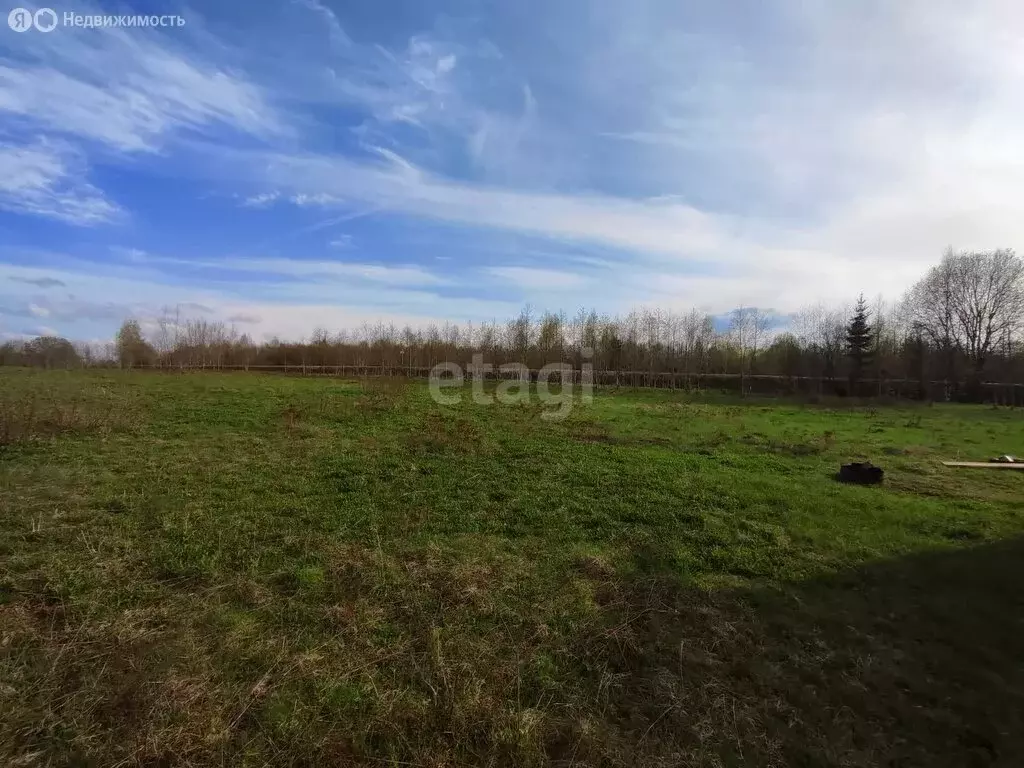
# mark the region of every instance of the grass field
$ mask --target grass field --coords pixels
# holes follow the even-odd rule
[[[825,406],[704,399],[666,391],[600,392],[561,422],[543,420],[540,405],[437,406],[424,385],[233,374],[0,371],[0,763],[7,765],[601,765],[976,766],[1024,764],[1024,473],[945,469],[938,460],[1024,452],[1024,413],[978,406]],[[832,479],[841,461],[866,457],[888,470],[882,487],[850,487]]]

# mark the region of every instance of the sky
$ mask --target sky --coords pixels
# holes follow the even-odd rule
[[[51,6],[62,15],[178,14],[182,26],[0,30],[0,339],[50,333],[83,340],[108,339],[126,315],[150,322],[167,308],[233,326],[255,338],[303,338],[316,327],[506,320],[528,302],[536,311],[589,307],[615,315],[644,307],[726,314],[737,306],[760,307],[782,316],[815,302],[848,303],[860,293],[898,298],[946,249],[1016,247],[1024,235],[1024,5],[1014,0],[788,1],[558,0],[477,1],[208,0],[194,7],[167,2]]]

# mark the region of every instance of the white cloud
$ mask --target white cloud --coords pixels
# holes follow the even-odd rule
[[[199,131],[219,125],[261,137],[279,134],[286,130],[257,87],[241,76],[204,61],[202,56],[172,49],[166,37],[141,29],[100,28],[85,30],[66,29],[55,35],[34,35],[32,40],[17,40],[19,59],[0,60],[0,110],[31,121],[35,126],[56,133],[81,137],[126,153],[158,150],[170,134],[184,130]]]
[[[197,52],[175,49],[167,37],[145,29],[96,28],[64,30],[58,34],[8,37],[5,56],[0,57],[0,110],[7,134],[34,136],[33,141],[7,141],[0,146],[0,205],[8,210],[46,216],[81,226],[111,221],[121,210],[86,179],[86,160],[97,146],[120,153],[161,151],[172,137],[206,132],[222,127],[264,138],[288,133],[258,88],[243,77],[209,62]]]
[[[35,36],[18,61],[0,59],[0,108],[42,131],[72,135],[123,153],[181,149],[172,138],[203,132],[201,164],[181,163],[214,183],[252,194],[240,204],[258,208],[280,200],[301,207],[402,215],[409,230],[441,224],[447,238],[546,239],[554,256],[547,261],[513,249],[497,258],[444,265],[509,289],[518,297],[594,303],[613,310],[629,303],[694,304],[719,312],[742,304],[791,309],[815,299],[842,300],[859,292],[897,295],[951,244],[958,247],[1019,246],[1024,230],[1017,199],[1024,186],[1024,101],[1023,6],[1003,0],[975,3],[872,0],[842,7],[824,0],[765,8],[775,36],[747,38],[732,23],[724,25],[667,0],[609,7],[574,22],[573,35],[531,36],[528,58],[503,45],[509,57],[440,25],[387,48],[352,41],[332,11],[318,0],[296,0],[298,15],[321,24],[332,44],[329,60],[298,52],[275,92],[289,99],[288,126],[271,105],[275,90],[216,62],[219,57],[187,55],[167,40],[96,30],[65,36]],[[321,305],[368,291],[392,312],[490,311],[493,301],[446,306],[432,289],[452,281],[421,266],[260,258],[191,262],[139,258],[135,274],[169,281],[183,264],[206,271],[220,298],[229,290],[217,269],[245,274],[232,295],[248,291],[257,304],[277,290],[290,301]],[[45,142],[0,151],[0,206],[82,223],[110,220],[118,208],[87,182],[76,152]],[[285,141],[232,151],[224,140],[224,127],[262,139],[308,134],[309,143]],[[354,128],[360,147],[333,153],[329,137],[340,127]],[[580,244],[612,253],[606,262],[567,254]],[[403,261],[443,258],[426,248],[399,255]],[[344,115],[337,125],[316,123],[308,102],[316,100],[316,115]],[[360,237],[360,252],[374,253],[373,233]],[[341,216],[295,232],[306,233],[346,220]],[[336,248],[349,247],[350,237],[320,238]],[[270,323],[282,314],[252,310]]]
[[[446,54],[436,61],[436,71],[440,74],[446,74],[454,69],[458,58],[453,54]]]
[[[34,285],[40,288],[64,287],[64,283],[57,279],[49,277],[27,277],[13,276],[8,279],[17,282]]]
[[[434,286],[447,284],[446,280],[416,265],[386,265],[307,260],[254,258],[250,259],[227,259],[215,262],[204,262],[203,265],[234,270],[264,272],[285,276],[312,278],[357,279],[380,284],[400,286]]]
[[[105,198],[103,194],[85,179],[84,162],[72,148],[64,143],[40,140],[31,145],[0,144],[0,208],[15,212],[44,216],[79,225],[90,225],[113,220],[120,212],[118,206]]]
[[[5,297],[1,287],[12,278],[37,279],[45,276],[60,280],[72,293],[36,299],[35,304],[48,312],[48,320],[66,336],[77,338],[108,336],[122,319],[131,316],[152,324],[164,313],[173,318],[179,307],[181,317],[202,315],[206,321],[240,325],[258,340],[276,336],[292,340],[307,336],[315,327],[352,330],[379,323],[421,327],[448,320],[464,322],[486,318],[511,316],[518,307],[513,303],[481,298],[446,298],[425,289],[413,289],[407,282],[420,277],[379,271],[371,265],[356,265],[353,270],[342,270],[346,276],[353,273],[366,280],[340,280],[326,283],[315,272],[295,284],[262,283],[262,295],[246,295],[236,292],[237,280],[202,289],[175,282],[172,276],[149,270],[145,265],[133,263],[129,267],[81,262],[66,258],[63,267],[34,268],[0,263],[0,319],[33,317],[17,295]],[[46,260],[59,258],[55,253]]]
[[[279,199],[280,195],[277,191],[271,192],[263,193],[243,198],[242,203],[243,207],[258,208],[264,208],[269,206]]]
[[[935,171],[895,180],[889,192],[854,196],[834,205],[816,221],[790,223],[769,218],[710,213],[674,198],[634,199],[604,195],[540,193],[478,185],[426,174],[362,164],[341,157],[272,155],[242,160],[244,167],[259,167],[271,182],[295,194],[326,195],[368,204],[380,209],[453,224],[494,229],[602,246],[634,253],[635,259],[678,269],[704,264],[739,280],[756,277],[764,288],[755,287],[743,303],[771,306],[777,281],[787,288],[785,294],[802,293],[801,303],[818,298],[844,298],[857,292],[899,294],[949,245],[983,248],[1019,243],[1024,231],[1014,206],[1015,170],[1008,168],[988,174],[992,189],[977,185],[957,186],[955,178],[941,184]]]
[[[323,18],[327,25],[332,46],[342,49],[349,48],[353,43],[342,27],[337,17],[332,10],[321,3],[317,0],[293,0],[298,4],[305,7],[318,14]]]
[[[260,273],[263,281],[271,285],[282,278],[337,282],[368,282],[382,285],[399,286],[445,286],[449,281],[417,265],[388,265],[319,260],[256,257],[252,258],[230,257],[216,260],[204,259],[190,260],[147,254],[143,256],[135,256],[132,261],[149,267],[173,272],[187,266],[192,271],[199,269],[247,273]]]
[[[333,195],[323,193],[309,194],[302,193],[294,195],[290,198],[291,202],[300,207],[320,207],[344,204],[344,200]]]
[[[651,2],[647,14],[619,8],[597,17],[542,86],[571,95],[580,122],[564,117],[557,129],[526,87],[530,129],[574,137],[584,170],[564,184],[544,184],[547,151],[534,151],[520,164],[524,180],[514,185],[498,172],[492,182],[435,170],[449,145],[439,138],[423,151],[381,141],[377,151],[386,164],[325,153],[265,153],[227,161],[225,173],[279,186],[286,194],[338,200],[474,230],[489,229],[617,249],[640,276],[668,275],[700,288],[698,298],[729,309],[729,301],[790,309],[817,299],[842,300],[860,292],[897,296],[950,245],[972,249],[1020,245],[1024,232],[1016,201],[1024,184],[1024,144],[1017,128],[1024,123],[1024,48],[1011,42],[1024,33],[1024,7],[1005,1],[971,5],[913,0],[904,4],[870,2],[849,7],[820,2],[770,11],[780,34],[778,44],[736,45],[718,29],[691,29],[673,5]],[[484,155],[493,134],[477,91],[466,83],[461,51],[453,68],[439,63],[455,49],[424,35],[388,58],[414,86],[415,99],[391,90],[384,97],[417,105],[415,121],[431,125],[431,139],[449,129],[465,138],[470,155]],[[373,97],[381,94],[357,89],[349,94],[386,123]],[[617,277],[618,297],[646,294],[634,282]],[[522,280],[523,290],[544,290],[544,280]],[[662,285],[650,281],[646,297],[663,297]],[[532,151],[537,147],[521,137],[512,143]],[[601,133],[631,139],[611,143]],[[543,146],[560,146],[558,135]]]
[[[589,279],[582,275],[558,270],[510,266],[488,268],[486,272],[520,288],[542,291],[555,291],[582,287],[588,283]]]
[[[253,325],[262,323],[262,319],[259,315],[244,313],[237,313],[226,316],[226,321],[233,324]]]
[[[303,77],[303,99],[326,105],[344,104],[364,112],[363,122],[350,128],[364,148],[374,151],[389,150],[437,171],[438,161],[455,153],[464,156],[476,170],[496,178],[522,178],[523,173],[545,168],[555,155],[538,162],[519,150],[529,142],[538,106],[528,83],[514,67],[506,64],[494,43],[486,39],[474,39],[455,34],[439,19],[435,29],[422,31],[408,37],[402,45],[378,45],[349,42],[335,47],[336,60],[330,62],[325,75],[314,65],[304,78],[298,69],[292,77]]]

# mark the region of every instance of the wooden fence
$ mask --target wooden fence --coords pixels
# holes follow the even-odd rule
[[[911,379],[861,379],[857,382],[836,378],[726,373],[693,373],[607,370],[589,371],[569,368],[563,371],[534,369],[523,372],[490,370],[482,373],[485,380],[518,379],[535,381],[544,376],[550,383],[584,384],[586,375],[594,387],[657,388],[690,391],[716,391],[768,396],[839,397],[914,399],[937,401],[979,401],[1000,405],[1024,407],[1024,384],[985,381],[972,389],[966,382],[932,381],[923,382]],[[393,376],[427,380],[434,368],[384,365],[298,365],[247,365],[143,366],[139,368],[170,371],[243,371],[345,378],[385,377]],[[473,374],[472,366],[463,366],[464,375],[468,378]]]

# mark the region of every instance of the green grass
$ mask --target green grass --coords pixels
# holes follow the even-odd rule
[[[930,765],[1009,765],[1024,762],[1024,474],[944,469],[938,460],[1024,452],[1024,416],[1018,411],[975,406],[805,406],[782,402],[703,399],[666,391],[600,392],[563,422],[543,420],[540,405],[436,406],[424,385],[247,375],[0,371],[0,494],[0,763],[23,765]],[[888,471],[882,487],[850,487],[834,481],[840,461],[867,457]]]

